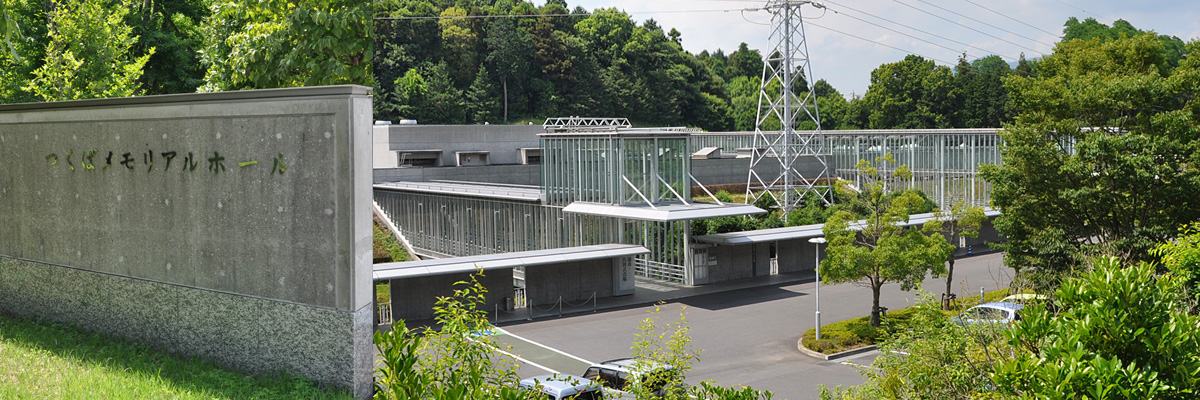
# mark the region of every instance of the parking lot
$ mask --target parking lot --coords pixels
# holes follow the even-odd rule
[[[747,288],[674,300],[662,305],[658,323],[678,321],[681,310],[686,314],[694,347],[701,349],[700,360],[688,374],[689,384],[710,379],[721,385],[744,385],[774,391],[776,399],[808,399],[817,397],[818,386],[855,385],[863,381],[858,369],[871,362],[877,353],[871,352],[833,361],[817,360],[801,353],[795,348],[800,335],[815,324],[815,281]],[[590,363],[630,356],[630,349],[642,319],[650,316],[652,304],[576,315],[502,324],[496,339],[524,361],[519,375],[526,377],[556,372],[580,375]],[[1002,254],[995,253],[957,260],[953,290],[961,296],[1008,287],[1012,271],[1003,266]],[[865,315],[870,310],[870,289],[849,284],[821,286],[821,311],[824,324]],[[895,283],[883,287],[881,305],[896,310],[912,305],[917,296],[915,292],[902,292]],[[944,287],[944,279],[929,278],[922,286],[939,295]]]

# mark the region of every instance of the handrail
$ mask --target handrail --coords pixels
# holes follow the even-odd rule
[[[686,205],[690,205],[686,199],[682,196],[669,184],[661,176],[656,174],[656,176],[661,183],[665,186],[682,202]]]
[[[691,180],[704,190],[705,193],[711,198],[719,205],[724,206],[724,203],[717,199],[713,193],[696,178],[690,173],[688,175]]]
[[[657,207],[642,193],[638,189],[629,179],[622,174],[622,178],[634,191],[644,201],[653,209],[657,210]]]

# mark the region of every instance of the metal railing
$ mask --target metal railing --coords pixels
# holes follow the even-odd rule
[[[640,258],[634,259],[635,274],[651,278],[675,282],[684,283],[686,279],[686,275],[683,266],[647,260]]]
[[[388,303],[377,304],[377,308],[378,324],[389,324],[393,323],[392,316],[391,306],[390,302]]]
[[[597,311],[598,298],[595,291],[590,297],[577,304],[565,301],[563,297],[559,296],[555,303],[546,308],[542,308],[532,304],[526,304],[526,320],[532,320],[535,316],[535,312],[552,313],[557,309],[557,316],[560,317],[564,314],[564,306],[575,307],[583,307],[590,302],[592,303],[592,313]],[[508,314],[514,314],[520,311],[514,310],[511,311],[506,309],[502,310],[497,303],[494,307],[494,312],[493,323],[498,323],[501,311]]]

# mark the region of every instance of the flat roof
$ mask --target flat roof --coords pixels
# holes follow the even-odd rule
[[[477,266],[485,271],[517,267],[523,267],[621,257],[649,254],[649,250],[642,246],[626,244],[603,244],[595,245],[528,251],[452,258],[378,264],[374,264],[372,276],[375,281],[472,272],[476,271]]]
[[[638,220],[666,222],[692,220],[697,219],[758,214],[767,212],[752,205],[727,203],[723,205],[705,202],[693,202],[689,204],[678,202],[663,203],[652,206],[645,204],[618,205],[587,202],[574,202],[563,208],[564,212]]]
[[[480,182],[446,181],[434,180],[426,182],[404,181],[373,184],[373,188],[378,189],[415,192],[433,194],[478,197],[493,199],[512,200],[534,202],[541,202],[541,188],[534,186],[484,183]]]
[[[823,237],[823,224],[796,226],[749,231],[733,232],[709,235],[696,236],[692,239],[697,242],[724,245],[738,245],[755,243],[772,242],[782,240],[805,239]],[[911,215],[908,222],[901,226],[916,226],[935,219],[933,213]],[[867,223],[864,219],[850,224],[850,229],[859,230]],[[1000,215],[999,211],[985,208],[985,216],[990,218]]]

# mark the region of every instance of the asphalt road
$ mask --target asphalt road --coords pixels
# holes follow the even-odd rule
[[[659,322],[678,321],[681,309],[686,316],[694,346],[703,351],[688,376],[689,384],[710,379],[723,386],[743,385],[773,391],[776,399],[809,399],[817,397],[819,386],[855,385],[864,381],[858,371],[861,365],[869,365],[877,353],[873,352],[837,361],[818,360],[800,353],[795,346],[801,334],[815,325],[815,282],[769,286],[703,295],[670,302],[662,306]],[[628,356],[640,323],[654,306],[645,306],[500,326],[504,332],[496,337],[500,343],[510,345],[513,353],[528,361],[519,371],[522,377],[546,374],[548,370],[580,375],[589,363]],[[961,296],[979,293],[981,287],[989,291],[1007,287],[1013,271],[1003,266],[1002,254],[996,253],[957,260],[953,290]],[[866,315],[870,310],[871,296],[869,288],[843,284],[822,286],[820,292],[823,324]],[[915,304],[917,292],[901,292],[897,284],[887,284],[882,289],[881,306],[896,310]],[[944,289],[944,279],[925,279],[923,287],[937,295]]]

